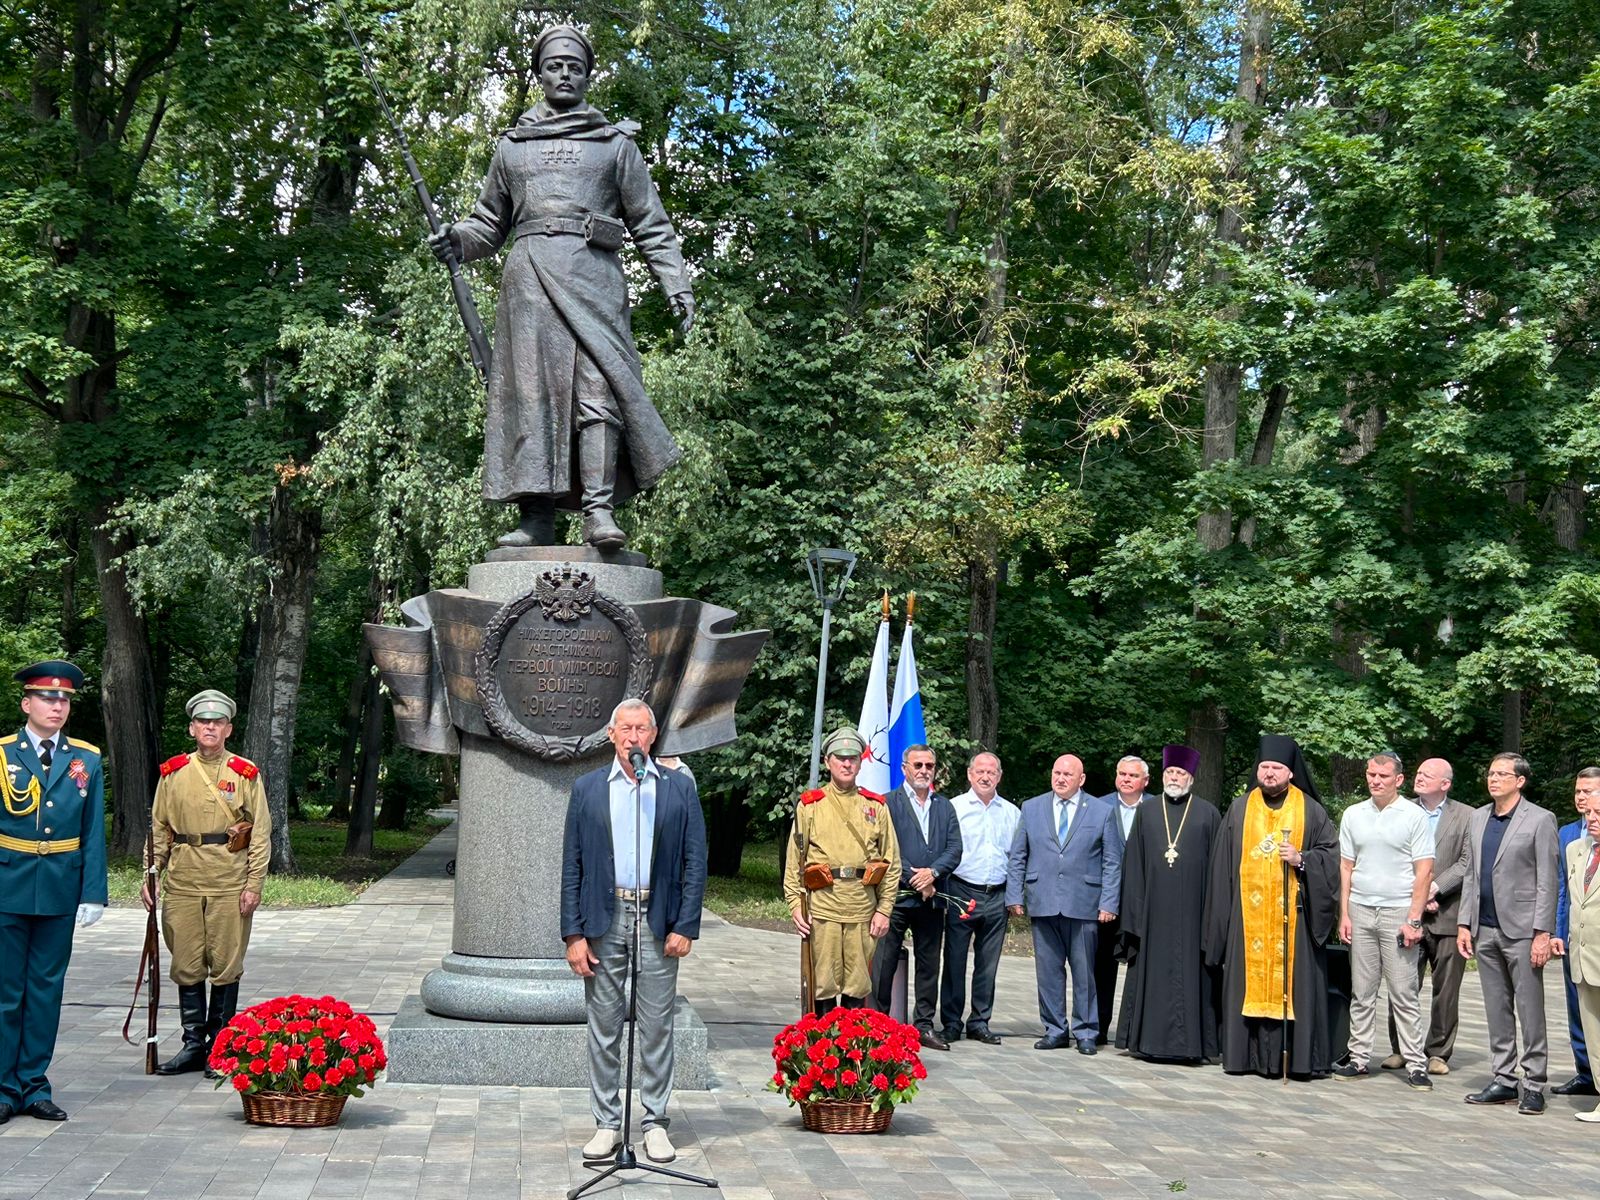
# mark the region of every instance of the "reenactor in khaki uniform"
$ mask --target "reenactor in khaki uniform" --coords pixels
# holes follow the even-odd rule
[[[785,869],[784,893],[798,931],[809,940],[815,1011],[821,1016],[836,1007],[862,1007],[872,990],[871,965],[876,942],[887,933],[901,877],[900,853],[885,798],[855,787],[865,741],[855,729],[844,727],[831,734],[822,747],[830,778],[824,787],[803,793],[797,807]]]
[[[163,762],[153,805],[153,861],[146,861],[145,907],[155,904],[158,878],[162,875],[162,930],[170,957],[170,976],[178,987],[183,1035],[182,1049],[156,1070],[167,1076],[203,1069],[216,1034],[237,1013],[239,985],[254,911],[259,904],[270,855],[270,817],[259,769],[251,761],[227,752],[236,705],[221,691],[203,690],[185,705],[197,750]],[[208,976],[212,984],[208,1006],[206,987]]]

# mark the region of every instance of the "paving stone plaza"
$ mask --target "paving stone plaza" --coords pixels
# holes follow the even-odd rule
[[[1469,1108],[1461,1098],[1487,1081],[1487,1041],[1476,977],[1468,973],[1454,1070],[1429,1094],[1411,1093],[1396,1073],[1291,1086],[1204,1069],[1154,1066],[1106,1051],[1093,1058],[1030,1049],[1038,1033],[1032,961],[1007,958],[1001,967],[995,1029],[1007,1039],[1001,1048],[964,1041],[947,1054],[928,1052],[926,1088],[882,1136],[826,1137],[803,1132],[797,1112],[763,1086],[770,1073],[769,1040],[797,1008],[796,941],[782,934],[735,927],[708,916],[703,937],[683,967],[679,987],[709,1026],[713,1089],[675,1095],[672,1131],[682,1170],[715,1176],[728,1200],[882,1200],[895,1195],[936,1198],[1195,1196],[1225,1198],[1570,1198],[1600,1195],[1600,1132],[1571,1118],[1583,1102],[1554,1098],[1544,1117]],[[271,1200],[558,1197],[590,1176],[578,1152],[593,1130],[586,1091],[379,1084],[330,1131],[248,1127],[236,1097],[195,1076],[145,1077],[141,1052],[120,1038],[142,937],[143,912],[120,909],[77,937],[52,1082],[71,1119],[59,1126],[19,1117],[0,1129],[0,1200],[108,1198]],[[447,831],[401,868],[344,908],[258,914],[241,1001],[246,1004],[281,993],[335,994],[371,1014],[381,1029],[450,946],[452,832]],[[649,1200],[717,1194],[698,1187],[631,1175],[585,1194]],[[1571,1074],[1558,972],[1547,973],[1553,1082]],[[164,1056],[178,1040],[176,1011],[164,1020]]]

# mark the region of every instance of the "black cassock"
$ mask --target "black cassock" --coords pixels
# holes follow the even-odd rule
[[[1297,1018],[1290,1022],[1289,1075],[1313,1078],[1327,1077],[1331,1068],[1328,979],[1325,943],[1333,930],[1337,912],[1339,877],[1338,831],[1320,803],[1307,795],[1300,896],[1294,950],[1292,1003]],[[1283,1021],[1243,1016],[1245,948],[1239,895],[1246,799],[1239,796],[1224,815],[1212,857],[1204,936],[1205,962],[1223,969],[1223,985],[1220,1017],[1222,1065],[1231,1074],[1252,1072],[1271,1078],[1282,1077]]]
[[[1196,1061],[1220,1056],[1217,1015],[1219,972],[1206,965],[1203,950],[1203,923],[1212,852],[1223,817],[1209,801],[1190,798],[1175,801],[1163,796],[1138,807],[1124,855],[1120,920],[1125,954],[1130,959],[1114,1044],[1145,1058]],[[1166,860],[1168,827],[1176,839],[1177,856],[1170,865]]]

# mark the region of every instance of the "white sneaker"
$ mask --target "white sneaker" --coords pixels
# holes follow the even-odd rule
[[[1580,1122],[1593,1123],[1600,1123],[1600,1106],[1594,1110],[1586,1112],[1578,1112],[1574,1114],[1575,1118]]]
[[[666,1163],[675,1160],[676,1153],[665,1128],[658,1126],[652,1126],[644,1133],[644,1144],[646,1157],[657,1163]]]
[[[593,1137],[583,1146],[582,1157],[587,1160],[602,1159],[612,1156],[621,1142],[621,1135],[619,1129],[598,1128]]]

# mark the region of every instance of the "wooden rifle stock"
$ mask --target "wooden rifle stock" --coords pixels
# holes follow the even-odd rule
[[[800,952],[801,980],[801,1016],[815,1012],[815,994],[814,965],[810,935],[802,936]],[[809,924],[811,919],[809,905],[809,894],[803,894],[801,909],[803,919]]]

